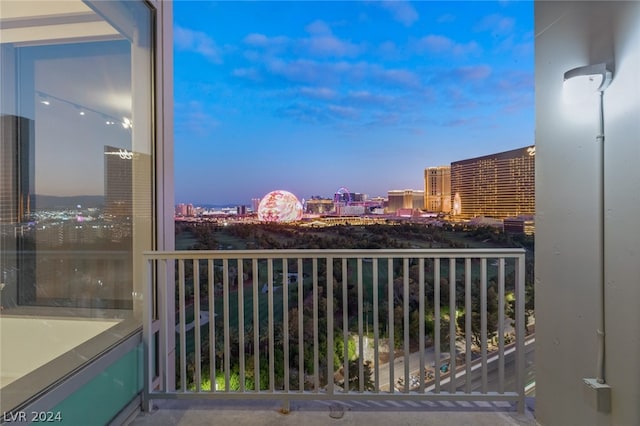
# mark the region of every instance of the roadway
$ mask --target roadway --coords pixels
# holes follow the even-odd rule
[[[535,395],[535,373],[534,369],[535,361],[535,337],[526,340],[525,349],[525,395],[530,396]],[[514,347],[510,347],[505,350],[504,373],[504,391],[512,391],[516,390],[516,353]],[[487,370],[487,391],[498,391],[499,383],[499,365],[497,353],[492,353],[488,355]],[[473,363],[471,375],[471,392],[482,392],[482,374],[481,361],[477,358]],[[389,377],[390,363],[379,365],[380,390],[389,391]],[[413,352],[408,357],[410,375],[419,376],[420,364],[420,352]],[[405,376],[405,355],[394,358],[394,380]],[[466,392],[466,368],[456,372],[456,391]],[[435,356],[433,348],[426,348],[425,353],[425,367],[434,365]],[[450,390],[449,377],[441,378],[441,390],[446,391]],[[448,356],[447,351],[440,356]],[[433,384],[426,389],[433,388]]]

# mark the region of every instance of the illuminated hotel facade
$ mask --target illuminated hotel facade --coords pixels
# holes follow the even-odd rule
[[[438,166],[436,167],[429,167],[424,170],[424,179],[425,183],[424,192],[424,209],[431,212],[449,213],[451,209],[451,166]]]
[[[424,204],[424,191],[420,190],[404,189],[406,190],[392,190],[388,191],[388,198],[387,213],[394,213],[401,209],[409,209],[413,210],[422,208]]]
[[[455,162],[451,163],[451,177],[452,215],[461,219],[467,219],[475,217],[484,216],[500,219],[518,216],[535,214],[535,146],[530,146],[504,152]]]

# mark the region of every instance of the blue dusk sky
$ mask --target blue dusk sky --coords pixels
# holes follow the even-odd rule
[[[534,144],[533,1],[417,1],[295,1],[257,2],[241,1],[178,1],[174,3],[175,115],[175,202],[222,204],[247,204],[274,189],[287,189],[303,199],[316,195],[330,197],[340,187],[372,196],[385,196],[390,189],[423,189],[424,168]]]

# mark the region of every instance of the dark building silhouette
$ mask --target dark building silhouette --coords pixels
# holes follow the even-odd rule
[[[27,220],[35,206],[33,190],[34,174],[35,168],[33,163],[34,125],[33,120],[13,115],[1,115],[0,120],[0,224],[15,224]]]

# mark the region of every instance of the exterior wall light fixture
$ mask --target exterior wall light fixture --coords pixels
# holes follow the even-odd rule
[[[614,77],[612,71],[608,69],[606,62],[572,69],[564,73],[564,89],[567,99],[575,101],[579,99],[584,101],[594,93],[599,93],[598,121],[599,126],[596,141],[599,145],[600,152],[599,177],[599,208],[600,212],[599,225],[600,250],[601,260],[599,291],[598,323],[596,332],[598,339],[597,370],[596,378],[587,378],[583,379],[588,390],[586,394],[592,405],[602,412],[609,412],[611,408],[611,391],[605,377],[605,352],[606,348],[605,333],[605,294],[606,265],[605,250],[605,154],[604,111],[604,93]]]
[[[565,72],[564,77],[565,89],[572,89],[574,88],[583,92],[604,92],[611,82],[613,74],[607,67],[607,63],[601,63],[599,64],[578,67]]]

